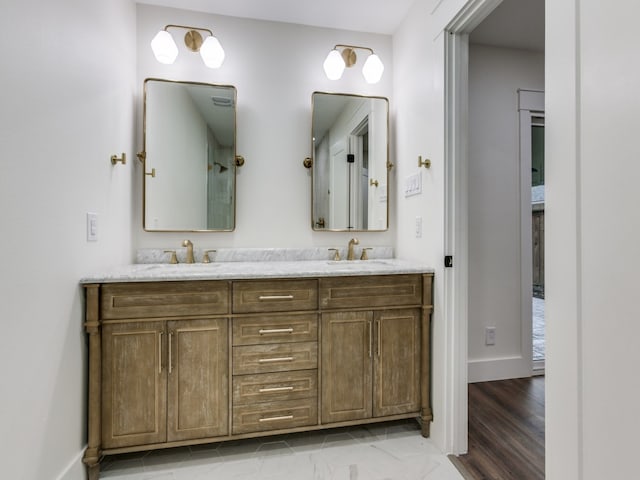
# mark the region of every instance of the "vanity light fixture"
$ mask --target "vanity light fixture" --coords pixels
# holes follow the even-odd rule
[[[199,52],[202,59],[205,65],[210,68],[219,68],[223,63],[225,56],[224,50],[218,40],[209,29],[178,25],[166,25],[164,29],[158,32],[151,42],[151,48],[158,62],[165,64],[173,64],[178,55],[178,48],[173,38],[167,29],[174,28],[188,30],[184,37],[184,42],[188,49],[193,52]],[[203,41],[203,37],[201,31],[209,34]]]
[[[358,46],[338,44],[330,51],[323,64],[324,72],[330,80],[337,80],[341,78],[345,68],[349,68],[356,64],[357,58],[355,49],[365,50],[369,52],[368,56],[363,67],[362,72],[366,82],[370,84],[374,84],[379,82],[384,70],[384,66],[380,59],[371,48]]]

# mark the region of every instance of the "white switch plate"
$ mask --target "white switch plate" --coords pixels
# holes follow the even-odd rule
[[[405,178],[404,191],[405,197],[421,194],[422,192],[422,175],[421,171],[410,175]]]
[[[421,238],[422,236],[422,217],[420,216],[416,216],[415,219],[415,237],[417,238]]]
[[[89,212],[88,211],[86,220],[87,232],[87,241],[98,241],[98,214]]]

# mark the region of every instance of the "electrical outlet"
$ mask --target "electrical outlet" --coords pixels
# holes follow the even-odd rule
[[[485,345],[495,345],[496,339],[496,327],[492,326],[490,327],[486,327],[485,330]]]

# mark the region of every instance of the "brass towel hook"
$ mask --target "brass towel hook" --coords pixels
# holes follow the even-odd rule
[[[422,160],[422,156],[419,156],[418,159],[418,167],[422,167],[423,166],[428,169],[431,167],[431,160],[429,159]]]
[[[110,157],[112,166],[113,165],[115,165],[119,162],[123,164],[124,166],[126,163],[126,153],[123,152],[121,157],[119,158],[118,159],[117,155],[113,155]]]

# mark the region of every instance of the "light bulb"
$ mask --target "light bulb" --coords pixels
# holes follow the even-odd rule
[[[367,83],[372,84],[378,83],[380,80],[384,70],[384,66],[379,58],[376,54],[371,54],[367,59],[363,67],[362,72],[365,79]]]
[[[164,64],[173,64],[178,54],[178,48],[170,33],[165,30],[161,30],[156,35],[151,42],[151,47],[157,61]]]
[[[225,53],[220,43],[217,38],[213,36],[208,36],[200,48],[200,54],[205,65],[210,68],[219,68],[222,64],[225,57]]]
[[[336,80],[340,79],[343,73],[345,68],[345,64],[341,54],[337,49],[332,49],[323,63],[323,67],[326,75],[330,80]]]

